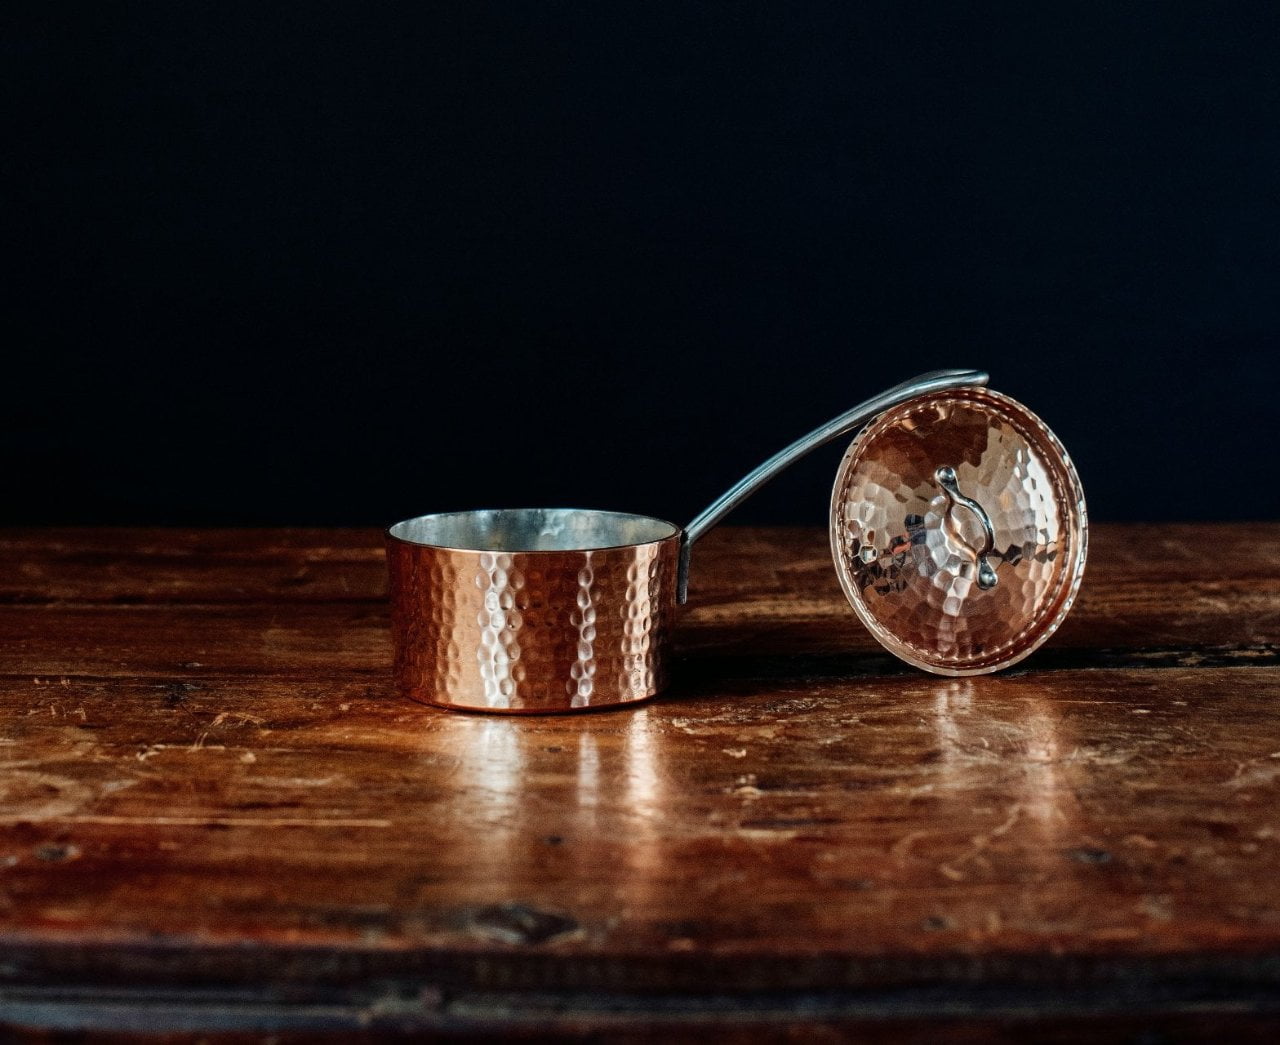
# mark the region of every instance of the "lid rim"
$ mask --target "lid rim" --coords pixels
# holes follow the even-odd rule
[[[1079,476],[1065,448],[1044,422],[1020,402],[990,389],[966,388],[930,393],[894,407],[873,418],[852,441],[841,460],[832,490],[828,537],[840,586],[856,615],[880,645],[905,663],[940,676],[959,677],[987,674],[1005,669],[1026,659],[1052,637],[1072,609],[1082,583],[1087,557],[1087,508]],[[855,571],[845,545],[847,531],[843,514],[860,455],[875,437],[921,409],[926,403],[975,402],[1013,428],[1036,451],[1051,479],[1062,531],[1060,537],[1065,559],[1050,590],[1039,600],[1032,615],[993,651],[960,660],[941,662],[926,649],[895,632],[873,613],[855,579]]]

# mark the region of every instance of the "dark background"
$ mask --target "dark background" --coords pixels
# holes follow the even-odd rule
[[[881,387],[933,366],[980,366],[1050,423],[1074,455],[1096,519],[1265,518],[1280,514],[1275,463],[1280,296],[1280,42],[1268,5],[1027,5],[999,16],[952,4],[374,4],[40,5],[3,15],[0,52],[9,130],[0,160],[5,257],[0,523],[381,523],[435,509],[524,504],[583,504],[686,518],[777,447]],[[787,474],[734,518],[823,523],[839,446]]]

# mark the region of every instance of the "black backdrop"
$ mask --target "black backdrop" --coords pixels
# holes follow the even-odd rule
[[[506,504],[579,504],[652,512],[681,521],[778,446],[880,387],[932,366],[978,366],[1049,421],[1077,459],[1095,519],[1264,518],[1278,515],[1276,349],[1280,339],[1280,42],[1268,5],[1025,5],[999,16],[954,4],[379,4],[348,2],[40,6],[6,14],[0,49],[10,130],[3,154],[5,280],[0,522],[371,523],[437,509]],[[821,523],[838,448],[793,471],[736,518]]]

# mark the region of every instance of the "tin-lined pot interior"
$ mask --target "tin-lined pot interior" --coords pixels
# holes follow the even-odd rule
[[[672,538],[681,532],[674,524],[653,517],[597,510],[528,508],[480,510],[426,515],[398,523],[389,529],[390,537],[415,544],[462,550],[515,552],[546,551],[581,551],[648,544]]]

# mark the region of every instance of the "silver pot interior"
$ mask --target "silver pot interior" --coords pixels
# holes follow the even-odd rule
[[[495,509],[433,514],[406,520],[391,527],[388,533],[394,538],[411,543],[460,550],[520,552],[543,551],[581,551],[646,544],[665,540],[680,534],[679,527],[660,519],[641,515],[584,509]]]

